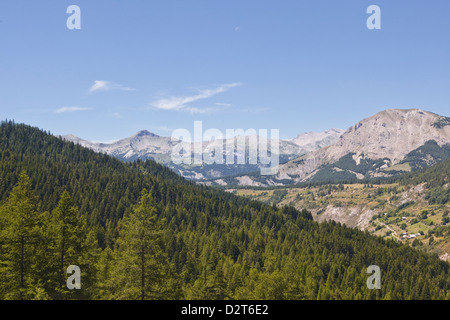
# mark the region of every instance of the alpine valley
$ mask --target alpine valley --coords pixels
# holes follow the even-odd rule
[[[107,145],[88,142],[72,136],[63,138],[95,150],[110,154],[120,159],[153,158],[167,164],[176,172],[194,180],[201,185],[214,186],[236,194],[276,206],[292,206],[300,210],[307,208],[312,214],[313,219],[319,222],[330,220],[363,230],[367,230],[376,235],[402,242],[437,254],[444,260],[450,260],[450,235],[446,233],[450,209],[448,205],[448,162],[450,158],[450,118],[418,109],[388,109],[360,121],[346,130],[334,129],[320,133],[313,132],[302,134],[291,140],[280,140],[280,153],[286,162],[280,165],[278,174],[271,176],[260,175],[256,166],[246,165],[232,166],[210,165],[178,167],[167,161],[170,157],[170,149],[174,144],[168,137],[159,137],[144,131],[132,137]],[[225,145],[225,141],[205,142],[206,146],[216,143]],[[429,178],[416,178],[424,175]],[[427,175],[428,170],[434,174]]]
[[[175,167],[169,163],[170,149],[179,142],[142,131],[132,137],[109,144],[91,143],[72,136],[57,137],[38,128],[9,121],[0,123],[0,299],[34,300],[41,299],[89,299],[140,300],[153,299],[221,300],[228,299],[249,300],[432,299],[439,300],[450,299],[450,220],[449,211],[450,147],[450,118],[421,110],[386,110],[359,122],[345,131],[335,129],[322,133],[303,134],[291,140],[279,141],[285,161],[275,177],[244,173],[252,167],[222,169]],[[82,269],[82,290],[69,290],[66,286],[66,270],[68,265]],[[368,289],[367,268],[373,265],[380,267],[382,279],[380,291]]]

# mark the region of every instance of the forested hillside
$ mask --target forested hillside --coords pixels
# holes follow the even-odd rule
[[[426,183],[428,190],[426,198],[431,204],[445,204],[450,202],[450,190],[449,186],[450,180],[450,159],[448,159],[438,164],[414,174],[409,174],[402,177],[397,180],[402,184],[407,185],[416,185],[422,183]]]
[[[407,174],[399,178],[394,179],[403,184],[413,184],[426,183],[430,187],[442,186],[450,182],[450,158],[444,161],[429,168],[427,168],[418,172],[414,173]]]
[[[175,198],[181,194],[184,185],[189,183],[169,169],[152,161],[138,161],[131,163],[124,163],[112,157],[89,150],[73,143],[67,142],[32,127],[11,122],[4,122],[0,127],[0,201],[3,201],[23,170],[29,174],[33,190],[39,199],[38,210],[42,211],[51,210],[55,207],[62,192],[66,189],[72,196],[74,202],[87,217],[90,226],[96,228],[102,245],[105,237],[110,240],[111,235],[103,231],[112,232],[118,221],[137,199],[141,189],[146,188],[153,192],[155,197],[159,200],[166,197],[166,190],[171,181],[177,181],[177,190],[171,190],[177,194],[170,194]]]
[[[35,128],[6,121],[0,127],[0,299],[450,299],[450,265],[437,258],[406,246],[331,222],[319,223],[313,221],[309,212],[286,207],[278,208],[242,198],[214,189],[193,185],[175,175],[169,170],[150,161],[125,164],[117,160],[61,140]],[[81,290],[67,290],[66,285],[66,267],[76,265],[82,269]],[[381,290],[368,290],[366,269],[370,264],[381,267]]]

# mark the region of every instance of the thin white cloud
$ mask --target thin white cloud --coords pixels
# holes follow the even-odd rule
[[[73,107],[64,106],[54,111],[55,113],[60,114],[67,113],[71,113],[81,111],[85,111],[90,110],[93,108],[87,107],[83,107],[71,106]]]
[[[113,90],[130,91],[135,91],[135,89],[131,88],[118,84],[113,83],[109,81],[97,80],[96,80],[93,85],[89,88],[88,93],[92,93],[98,91],[109,91]]]
[[[235,32],[236,30],[236,32],[240,30],[242,28],[240,26],[236,26],[234,29]]]
[[[208,107],[204,108],[190,107],[185,108],[184,110],[189,112],[193,114],[208,114],[223,110],[224,110],[230,107],[231,105],[232,104],[218,103],[214,103],[215,107]]]
[[[221,108],[201,108],[189,106],[189,104],[197,101],[210,98],[216,95],[227,91],[232,88],[237,87],[243,85],[240,83],[232,83],[228,84],[225,84],[213,89],[205,89],[201,90],[198,94],[190,96],[184,96],[178,97],[174,96],[166,98],[159,99],[153,102],[151,106],[157,109],[163,110],[186,111],[193,113],[206,113],[214,111],[218,109],[223,109],[224,105],[221,105]]]
[[[188,107],[184,109],[184,110],[189,112],[193,114],[206,114],[216,112],[223,109],[225,108],[214,107],[206,108]]]
[[[231,105],[232,104],[224,103],[220,103],[216,102],[215,105],[225,107],[230,107]]]

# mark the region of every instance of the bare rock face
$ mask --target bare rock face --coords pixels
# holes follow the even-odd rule
[[[330,220],[344,224],[352,228],[357,228],[361,230],[365,230],[369,225],[371,218],[376,214],[380,212],[373,210],[366,206],[342,207],[334,207],[330,205],[325,208],[325,210],[319,215],[313,212],[313,217],[315,221],[322,222],[328,221]]]
[[[417,109],[388,109],[361,121],[349,128],[343,133],[335,144],[310,153],[301,158],[290,161],[280,167],[280,172],[276,178],[291,176],[296,181],[304,181],[314,175],[317,168],[322,165],[333,163],[349,153],[354,153],[354,159],[356,163],[363,157],[375,160],[389,158],[392,165],[397,163],[413,150],[423,145],[430,140],[434,140],[441,146],[450,142],[450,125],[436,125],[441,120],[445,120],[445,118],[430,112]]]
[[[389,158],[394,164],[403,159],[406,154],[422,145],[427,141],[434,140],[440,145],[450,142],[450,126],[439,128],[433,125],[439,120],[440,116],[435,114],[417,109],[404,110],[396,109],[391,109],[380,112],[369,118],[363,120],[350,128],[343,134],[338,142],[330,151],[330,155],[336,157],[342,156],[348,151],[358,153],[364,153],[366,157],[373,159]]]

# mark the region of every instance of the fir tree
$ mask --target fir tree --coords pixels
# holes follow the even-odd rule
[[[176,282],[173,278],[173,267],[168,263],[166,255],[164,254],[161,239],[161,220],[158,220],[157,211],[152,196],[144,189],[132,213],[123,218],[119,225],[119,234],[116,245],[113,262],[114,262],[112,275],[110,280],[114,283],[111,287],[115,288],[112,297],[120,299],[138,299],[142,300],[175,298],[180,293],[176,291]]]
[[[36,254],[39,243],[41,231],[41,217],[36,211],[36,198],[31,189],[31,183],[29,178],[25,172],[21,172],[18,182],[12,190],[6,202],[2,207],[0,211],[1,220],[0,239],[0,275],[1,273],[0,295],[5,299],[33,299],[41,282],[36,276],[36,269],[40,262],[42,262]]]

